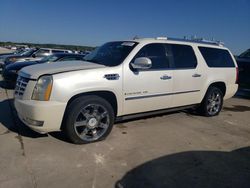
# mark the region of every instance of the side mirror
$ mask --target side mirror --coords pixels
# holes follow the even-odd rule
[[[34,54],[31,56],[34,58],[37,56]]]
[[[143,70],[150,69],[152,67],[152,63],[150,59],[145,57],[139,57],[141,58],[136,58],[133,63],[131,63],[132,68],[134,69]]]

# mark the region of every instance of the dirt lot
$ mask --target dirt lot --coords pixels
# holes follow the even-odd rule
[[[5,53],[10,53],[14,51],[15,50],[11,50],[4,48],[0,47],[0,54]]]
[[[250,187],[250,96],[248,92],[241,92],[235,97],[225,102],[222,113],[218,117],[209,118],[193,115],[184,111],[120,123],[115,126],[110,136],[104,141],[87,145],[75,145],[68,143],[60,132],[47,135],[37,134],[26,127],[17,119],[12,105],[13,90],[0,89],[0,187],[27,187],[85,187],[97,188],[116,187],[120,188],[135,187],[214,187]]]

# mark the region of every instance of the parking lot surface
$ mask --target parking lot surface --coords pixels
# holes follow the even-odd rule
[[[226,101],[220,116],[209,118],[203,117],[183,111],[123,122],[116,124],[110,136],[104,141],[86,145],[75,145],[68,142],[61,133],[53,133],[46,135],[35,133],[21,123],[16,116],[13,106],[13,90],[7,89],[0,77],[0,183],[0,187],[23,187],[27,188],[34,187],[89,187],[93,188],[120,187],[236,187],[250,187],[250,97],[249,93],[242,91],[235,97]]]

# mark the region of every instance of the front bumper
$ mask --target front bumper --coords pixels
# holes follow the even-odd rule
[[[18,116],[22,122],[32,129],[33,130],[40,133],[46,133],[56,131],[60,131],[61,129],[61,125],[67,103],[58,102],[52,101],[44,101],[26,100],[16,99],[15,98],[14,103]],[[42,122],[42,125],[36,126],[30,123],[33,121]]]

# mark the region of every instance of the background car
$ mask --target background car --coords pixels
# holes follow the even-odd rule
[[[250,49],[248,49],[236,58],[238,66],[239,72],[239,84],[241,88],[246,88],[250,89]]]
[[[18,50],[15,50],[17,51],[10,53],[0,54],[0,68],[2,68],[4,66],[5,62],[6,59],[10,57],[17,56],[21,56],[25,54],[28,50],[22,49]]]
[[[2,72],[2,73],[4,80],[10,82],[15,82],[17,78],[18,74],[18,71],[24,67],[37,64],[54,62],[59,61],[73,61],[78,60],[83,61],[85,55],[79,54],[61,53],[57,53],[43,58],[41,60],[33,61],[29,61],[19,62],[12,64],[6,65]]]
[[[69,50],[59,49],[43,48],[41,48],[38,50],[34,53],[33,53],[31,57],[20,58],[14,62],[32,61],[38,61],[47,56],[57,53],[71,53],[73,52]]]
[[[3,58],[8,55],[10,55],[19,54],[25,51],[25,49],[19,49],[12,52],[6,53],[1,53],[0,56],[0,60],[3,56]]]
[[[7,65],[15,62],[21,59],[25,58],[32,57],[33,54],[37,51],[39,50],[37,48],[33,48],[31,49],[25,50],[22,52],[18,54],[10,55],[7,56],[2,59],[2,62],[0,62],[2,68]]]

